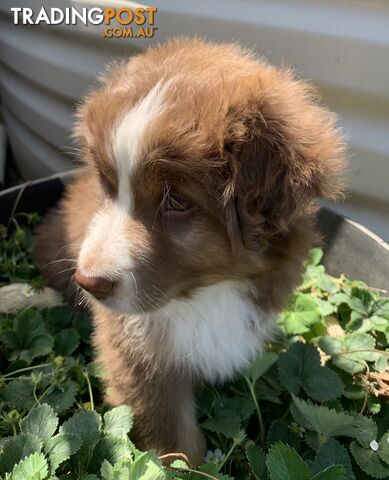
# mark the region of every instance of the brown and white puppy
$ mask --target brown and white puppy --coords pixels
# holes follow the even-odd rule
[[[319,105],[310,85],[294,78],[290,70],[274,68],[238,46],[209,44],[197,39],[179,40],[158,46],[111,68],[99,87],[89,95],[79,109],[75,134],[86,162],[56,210],[50,213],[40,226],[35,256],[50,284],[71,294],[75,281],[86,291],[85,297],[93,313],[95,327],[94,344],[105,371],[108,401],[112,404],[131,404],[135,412],[138,445],[165,453],[171,451],[185,452],[194,463],[202,461],[205,443],[196,423],[194,389],[203,381],[224,381],[243,368],[263,349],[274,319],[301,278],[303,260],[315,240],[313,199],[318,197],[335,198],[340,192],[345,149],[331,113]],[[72,278],[59,274],[68,267],[78,267]]]

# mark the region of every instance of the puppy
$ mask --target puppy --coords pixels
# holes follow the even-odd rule
[[[316,239],[314,229],[315,197],[335,198],[340,194],[344,154],[343,139],[334,125],[334,115],[319,105],[310,85],[294,78],[290,70],[276,68],[235,45],[207,43],[198,39],[181,39],[157,46],[112,67],[97,89],[91,92],[79,108],[75,134],[85,161],[57,208],[48,215],[39,228],[35,257],[50,284],[74,297],[78,287],[94,316],[94,345],[105,372],[107,402],[114,405],[130,404],[135,412],[135,436],[140,448],[154,448],[158,453],[185,452],[194,464],[201,463],[206,445],[196,422],[194,392],[201,383],[225,381],[248,365],[262,351],[275,318],[301,277],[302,263]],[[59,273],[68,268],[76,272],[71,276]]]

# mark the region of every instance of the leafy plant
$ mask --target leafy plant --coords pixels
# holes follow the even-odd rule
[[[129,405],[108,409],[102,401],[99,367],[94,363],[90,342],[91,324],[88,314],[73,311],[67,304],[44,310],[29,309],[16,314],[0,315],[0,478],[4,480],[120,480],[208,479],[231,480],[357,480],[389,478],[389,348],[389,300],[359,281],[330,277],[320,263],[323,251],[314,248],[307,263],[304,279],[277,321],[278,333],[265,354],[258,358],[235,381],[221,387],[208,386],[200,392],[198,400],[199,421],[207,440],[208,450],[202,466],[194,470],[184,456],[158,458],[155,452],[140,452],[131,440],[132,414]],[[27,227],[15,221],[13,232],[0,228],[0,283],[29,282],[34,289],[44,284],[30,258],[32,235],[29,227],[37,218],[33,215],[25,217]]]

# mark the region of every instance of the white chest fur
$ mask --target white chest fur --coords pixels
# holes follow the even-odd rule
[[[244,368],[262,350],[264,342],[269,336],[273,319],[262,311],[249,295],[249,286],[240,282],[222,282],[200,290],[191,298],[187,300],[174,300],[150,318],[154,327],[158,324],[157,328],[153,328],[154,332],[159,331],[161,341],[166,341],[170,348],[166,349],[167,361],[180,365],[210,381],[225,380]]]

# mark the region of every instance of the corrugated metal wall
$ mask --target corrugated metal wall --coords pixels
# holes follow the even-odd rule
[[[345,203],[337,208],[389,240],[389,2],[372,0],[307,0],[303,1],[255,0],[165,0],[146,3],[159,9],[156,19],[158,31],[153,41],[161,41],[174,34],[195,34],[218,40],[233,40],[252,47],[276,64],[288,63],[303,77],[312,79],[320,88],[324,102],[340,114],[341,123],[349,137],[351,159],[350,180],[352,194]],[[131,54],[149,44],[151,40],[103,39],[101,35],[102,27],[36,26],[14,26],[11,21],[10,8],[19,6],[30,7],[37,11],[43,6],[49,7],[88,6],[133,6],[134,2],[115,0],[74,0],[41,1],[35,0],[2,0],[0,4],[1,78],[5,121],[13,150],[24,175],[34,177],[69,168],[70,148],[69,132],[71,128],[73,105],[84,93],[108,60],[117,55]]]

